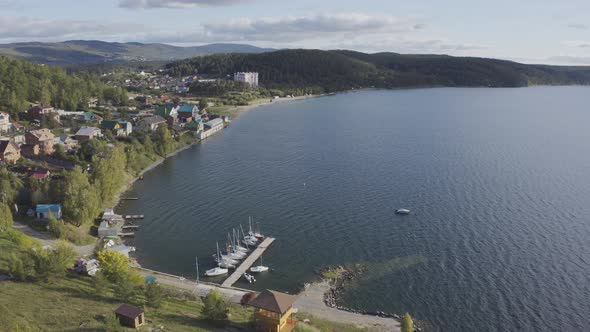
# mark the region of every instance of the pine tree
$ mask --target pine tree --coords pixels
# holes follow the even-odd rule
[[[414,331],[413,322],[412,318],[409,313],[406,313],[404,316],[402,323],[402,332],[412,332]]]

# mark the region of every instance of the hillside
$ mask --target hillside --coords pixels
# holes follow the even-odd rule
[[[98,41],[73,40],[64,42],[50,43],[44,43],[36,42],[5,44],[0,45],[0,55],[23,59],[40,63],[56,65],[89,64],[96,63],[130,61],[170,61],[204,55],[223,53],[259,53],[273,50],[248,45],[236,44],[213,44],[189,47],[180,47],[163,44],[121,43]]]
[[[406,55],[394,53],[384,53],[368,54],[350,51],[283,50],[259,54],[237,54],[215,55],[187,59],[170,63],[165,67],[174,75],[188,75],[196,72],[220,78],[238,71],[259,71],[261,84],[268,88],[320,86],[329,91],[371,86],[383,88],[433,86],[469,86],[518,87],[543,84],[548,85],[590,84],[590,67],[565,67],[541,65],[527,65],[514,62],[494,59],[466,57],[455,57],[444,55]]]

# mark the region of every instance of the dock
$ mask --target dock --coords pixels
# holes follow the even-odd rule
[[[135,235],[135,233],[133,232],[122,232],[118,233],[118,236],[121,237],[134,237]]]
[[[144,215],[126,215],[124,218],[127,220],[133,220],[144,219]]]
[[[137,197],[122,197],[121,200],[139,200],[139,198]]]
[[[122,226],[122,230],[127,230],[127,229],[131,230],[135,230],[139,229],[139,226],[137,225],[124,225],[126,226]]]
[[[249,269],[275,240],[275,238],[267,237],[262,242],[235,270],[221,285],[223,287],[231,287],[243,274],[249,270]]]

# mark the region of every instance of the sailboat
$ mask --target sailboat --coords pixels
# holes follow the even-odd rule
[[[252,222],[253,218],[251,217],[250,216],[249,223],[249,235],[256,238],[257,240],[261,240],[265,238],[264,237],[259,231],[259,230],[255,232],[252,227]]]
[[[240,228],[242,232],[243,236],[243,238],[242,243],[243,243],[249,246],[253,246],[257,245],[257,243],[258,239],[255,237],[250,235],[246,235],[241,225],[240,224]]]
[[[205,275],[210,277],[214,276],[218,276],[223,275],[228,273],[228,269],[220,266],[219,266],[212,269],[207,270],[205,273]],[[221,257],[218,243],[216,243],[217,249],[217,253],[219,261],[218,262],[222,261],[221,260]]]
[[[269,267],[262,265],[262,255],[260,258],[260,265],[252,267],[250,269],[251,272],[259,273],[260,272],[265,272],[269,270]]]
[[[232,245],[235,250],[243,252],[247,252],[250,251],[246,248],[239,245],[239,237],[236,233],[235,229],[232,229]]]

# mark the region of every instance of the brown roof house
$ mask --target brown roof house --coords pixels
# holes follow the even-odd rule
[[[102,137],[102,133],[100,129],[95,127],[81,127],[75,135],[76,140],[81,143],[91,140],[95,138]]]
[[[293,318],[293,304],[296,300],[296,296],[291,295],[270,290],[263,290],[258,296],[248,303],[248,305],[256,308],[256,330],[262,332],[290,332],[295,328],[296,322]]]
[[[115,313],[121,325],[133,328],[137,328],[141,326],[145,323],[145,319],[143,310],[133,306],[127,304],[123,304],[116,309]]]
[[[11,140],[7,140],[5,141],[0,141],[0,160],[8,164],[15,164],[21,157],[21,151],[19,147]]]
[[[34,106],[27,111],[27,114],[30,120],[42,120],[43,116],[51,115],[54,111],[54,108],[48,105],[40,105],[38,106]]]
[[[39,130],[34,130],[26,133],[25,135],[26,145],[39,145],[39,154],[44,155],[51,155],[54,151],[55,137],[49,129],[37,129]]]

